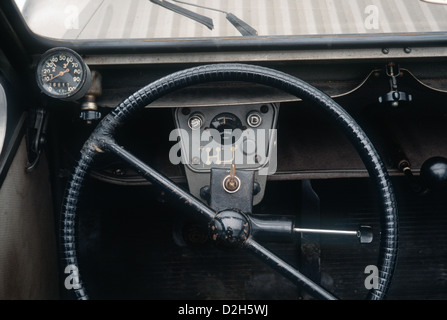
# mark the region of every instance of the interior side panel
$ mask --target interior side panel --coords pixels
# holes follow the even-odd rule
[[[37,169],[31,173],[25,173],[25,167],[27,160],[26,143],[23,139],[0,191],[0,299],[58,299],[57,273],[57,252],[55,234],[55,227],[51,197],[48,164],[44,156],[43,156]]]

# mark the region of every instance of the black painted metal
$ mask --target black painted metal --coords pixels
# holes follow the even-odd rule
[[[213,220],[210,224],[209,228],[211,239],[219,246],[230,248],[242,247],[250,235],[250,225],[249,220],[246,215],[242,213],[230,210],[226,210],[217,214]]]
[[[230,173],[230,171],[225,169],[211,169],[210,187],[210,206],[218,212],[229,209],[236,209],[245,213],[251,213],[253,204],[254,175],[254,171],[236,170],[236,174],[241,184],[238,191],[233,193],[228,193],[223,187],[223,181]]]
[[[261,214],[263,215],[248,215],[251,227],[251,235],[256,239],[262,241],[271,241],[290,242],[295,240],[296,236],[293,231],[295,223],[295,217]]]

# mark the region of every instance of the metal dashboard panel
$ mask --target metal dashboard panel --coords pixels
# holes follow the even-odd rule
[[[185,114],[181,111],[185,108],[175,110],[176,125],[179,131],[182,162],[184,166],[190,192],[197,197],[200,198],[202,188],[210,184],[211,168],[229,169],[232,162],[236,167],[255,171],[255,181],[260,185],[260,191],[254,196],[253,204],[257,204],[263,199],[267,177],[275,172],[277,159],[276,152],[276,128],[279,109],[279,104],[270,104],[258,105],[250,105],[230,106],[224,107],[192,108]],[[230,145],[234,152],[230,161],[225,161],[224,145],[219,140],[217,148],[205,148],[210,144],[209,139],[214,140],[213,136],[203,139],[204,133],[208,132],[216,118],[224,114],[233,116],[241,121],[241,132],[253,130],[253,135],[242,136]],[[199,131],[188,128],[188,119],[199,113],[203,119],[203,124]],[[258,113],[262,119],[259,126],[251,128],[246,117],[253,112]],[[197,131],[200,145],[193,143],[193,131]],[[255,147],[251,148],[244,147],[242,143],[251,141]],[[195,162],[193,156],[195,152],[188,149],[196,149],[197,161]],[[239,148],[236,152],[241,157],[235,156],[235,151]],[[258,135],[262,131],[265,135]]]

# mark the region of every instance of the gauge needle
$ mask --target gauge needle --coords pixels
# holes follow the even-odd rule
[[[60,76],[61,76],[70,71],[68,68],[65,70],[60,72],[55,76],[49,79],[47,82],[51,81]]]

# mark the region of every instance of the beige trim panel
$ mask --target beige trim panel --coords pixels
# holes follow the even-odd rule
[[[55,224],[53,216],[48,167],[46,159],[42,158],[38,168],[30,174],[24,172],[27,159],[25,140],[23,139],[0,191],[0,300],[33,299],[58,299],[58,283],[57,252],[55,230]]]

